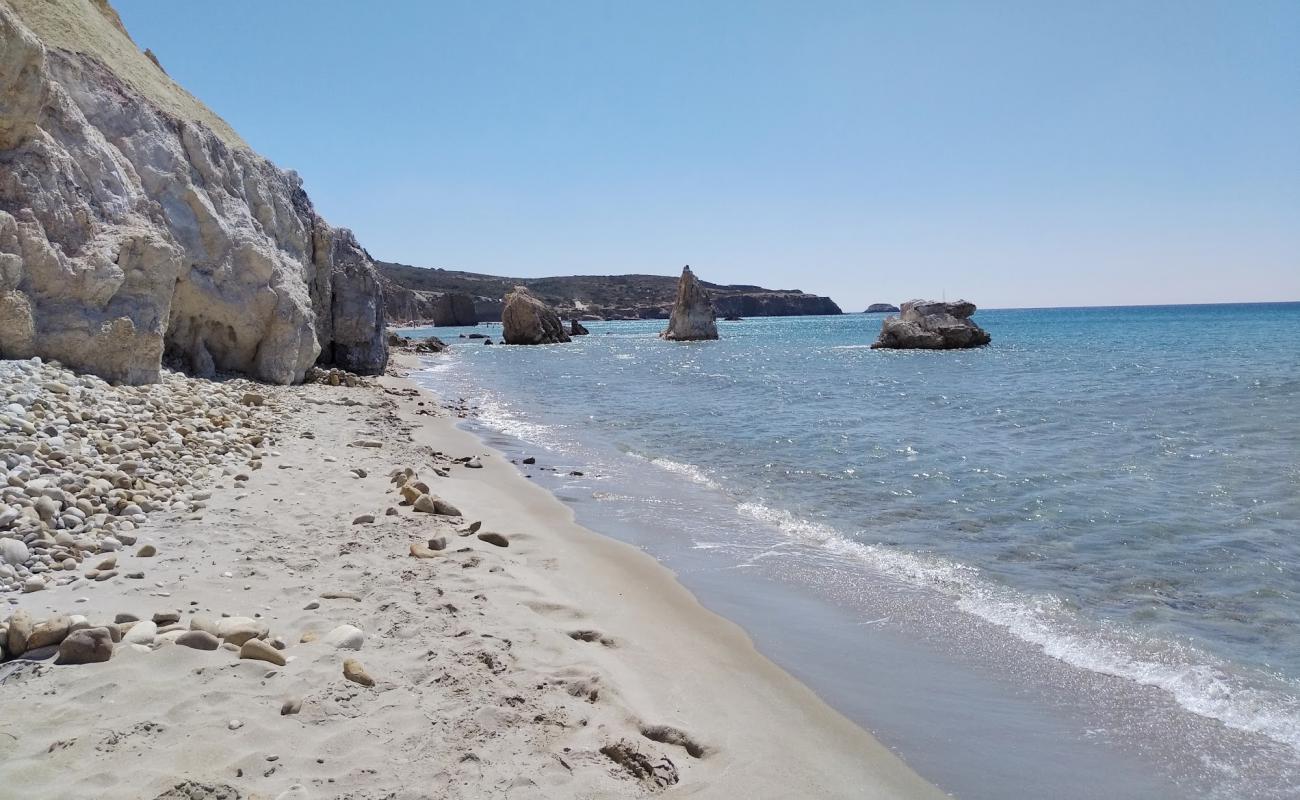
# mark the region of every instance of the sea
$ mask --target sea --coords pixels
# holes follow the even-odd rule
[[[523,471],[571,507],[581,524],[644,550],[674,571],[707,607],[743,626],[759,649],[892,749],[923,776],[958,798],[1300,798],[1300,303],[984,310],[974,317],[994,338],[987,348],[947,352],[870,350],[884,314],[719,321],[720,341],[661,342],[662,321],[588,322],[591,333],[562,346],[485,346],[471,332],[499,340],[501,327],[417,329],[411,335],[438,335],[453,347],[425,360],[415,379],[447,400],[463,399],[475,412],[462,423],[510,458],[536,457]]]

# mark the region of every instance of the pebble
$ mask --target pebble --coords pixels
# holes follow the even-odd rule
[[[287,698],[282,704],[280,711],[280,715],[289,715],[298,714],[301,709],[303,701],[301,697]]]
[[[349,658],[344,661],[343,666],[343,674],[345,679],[367,687],[372,687],[376,684],[374,680],[365,669],[357,660]]]
[[[103,627],[80,629],[67,635],[59,645],[57,663],[69,665],[106,662],[111,658],[113,651],[113,643],[109,630]]]
[[[144,620],[134,623],[129,630],[123,635],[123,641],[129,644],[135,644],[148,645],[153,643],[157,634],[157,626],[153,621]]]
[[[208,651],[216,650],[220,645],[220,640],[210,632],[202,630],[190,630],[181,633],[175,640],[176,644],[194,649]]]
[[[376,517],[372,514],[364,514],[356,517],[352,522],[353,525],[362,524],[367,524],[375,522]]]
[[[360,650],[365,642],[365,633],[358,627],[348,624],[344,624],[333,629],[324,637],[324,641],[337,649]]]
[[[227,724],[227,728],[232,731],[242,728],[244,723],[238,719],[230,719]]]
[[[156,555],[157,551],[156,547],[152,544],[145,544],[139,548],[136,554],[137,557],[146,558],[152,557]]]
[[[240,659],[250,659],[264,661],[283,667],[287,662],[283,654],[266,642],[260,639],[248,639],[240,648],[239,655]]]

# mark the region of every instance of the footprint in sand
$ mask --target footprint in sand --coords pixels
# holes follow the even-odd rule
[[[642,726],[639,731],[647,739],[664,744],[679,746],[685,749],[688,754],[694,758],[701,758],[708,754],[708,748],[700,744],[687,734],[679,729],[663,725],[656,725],[652,726]]]
[[[591,630],[574,630],[567,633],[570,638],[579,641],[593,643],[599,643],[604,646],[609,647],[616,647],[616,642],[611,638],[606,636],[599,631]]]

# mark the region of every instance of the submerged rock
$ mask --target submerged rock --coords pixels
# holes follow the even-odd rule
[[[670,316],[668,328],[660,335],[663,339],[675,341],[710,340],[718,339],[715,313],[711,300],[688,266],[684,267],[679,281],[676,300]]]
[[[567,342],[571,339],[564,329],[563,323],[557,312],[544,303],[523,286],[517,286],[506,296],[502,317],[504,343],[530,345]]]
[[[953,349],[983,346],[991,341],[990,335],[970,319],[976,309],[975,305],[963,300],[952,302],[914,300],[902,304],[900,316],[886,318],[882,324],[882,330],[876,342],[870,346],[874,349]]]

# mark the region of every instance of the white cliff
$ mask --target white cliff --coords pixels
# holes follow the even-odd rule
[[[382,296],[373,262],[348,231],[329,227],[315,212],[296,173],[280,169],[251,150],[227,124],[182,89],[134,44],[106,0],[0,0],[0,358],[42,356],[120,383],[156,382],[163,359],[199,374],[232,370],[272,383],[295,383],[319,360],[359,372],[381,372],[387,360]]]

